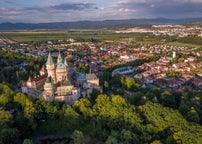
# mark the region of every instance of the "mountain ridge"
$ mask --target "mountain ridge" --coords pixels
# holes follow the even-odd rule
[[[14,23],[8,22],[0,23],[0,31],[9,31],[28,30],[35,30],[39,29],[48,30],[55,30],[74,29],[101,29],[105,28],[110,29],[129,28],[131,27],[143,25],[160,24],[182,24],[196,22],[202,22],[202,17],[198,18],[188,18],[178,19],[158,18],[149,19],[145,18],[135,19],[113,20],[93,21],[87,20],[83,21],[65,22],[60,22],[40,23]]]

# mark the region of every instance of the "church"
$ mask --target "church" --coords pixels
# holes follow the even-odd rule
[[[22,84],[22,92],[28,94],[38,97],[42,96],[46,101],[62,101],[67,103],[72,104],[77,100],[78,100],[80,96],[84,96],[89,93],[91,93],[93,88],[99,88],[99,80],[95,74],[86,74],[77,72],[75,68],[71,68],[69,67],[65,58],[63,59],[61,55],[60,50],[59,52],[56,64],[53,60],[52,56],[50,52],[49,53],[45,66],[42,67],[40,71],[40,75],[34,78],[29,77],[27,81]]]

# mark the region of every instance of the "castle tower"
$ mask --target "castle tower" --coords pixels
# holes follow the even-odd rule
[[[50,51],[48,57],[46,64],[46,68],[48,73],[48,78],[50,75],[55,83],[56,81],[56,76],[55,69],[55,65],[52,58]]]
[[[64,64],[66,63],[63,63],[63,60],[61,56],[60,52],[59,52],[57,60],[56,72],[56,76],[57,82],[61,82],[68,79],[67,68],[68,67]]]
[[[55,89],[52,78],[50,77],[52,76],[49,76],[46,81],[44,87],[44,92],[43,93],[45,100],[49,101],[53,101],[54,99],[54,95]]]

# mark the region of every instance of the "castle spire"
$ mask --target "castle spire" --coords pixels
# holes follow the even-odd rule
[[[57,57],[57,63],[61,63],[62,61],[62,59],[61,54],[59,49],[58,59]]]
[[[64,58],[64,63],[67,67],[68,65],[66,58]]]
[[[48,58],[46,64],[47,65],[54,65],[53,59],[52,58],[50,50],[49,52]]]
[[[32,82],[32,79],[30,75],[27,81],[28,82]]]
[[[43,75],[47,73],[46,69],[44,65],[42,65],[42,67],[40,71],[40,75]]]

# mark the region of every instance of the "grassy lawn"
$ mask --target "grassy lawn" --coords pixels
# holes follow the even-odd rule
[[[192,48],[196,48],[194,47],[198,48],[202,47],[202,45],[198,45],[186,43],[174,42],[169,42],[171,43],[167,43],[167,45],[176,46],[187,47]]]

